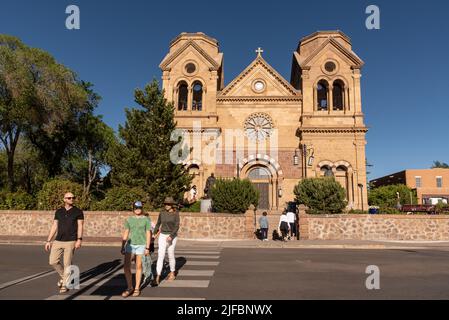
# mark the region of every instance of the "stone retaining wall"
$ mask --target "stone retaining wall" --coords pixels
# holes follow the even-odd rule
[[[300,215],[300,233],[301,239],[308,240],[398,240],[435,241],[449,241],[449,216],[413,215],[330,215],[324,216],[301,214]]]
[[[449,216],[406,215],[307,215],[301,210],[300,217],[300,235],[302,240],[411,240],[434,241],[449,241]],[[258,229],[259,211],[256,215],[256,219],[253,211],[249,210],[246,214],[238,215],[227,214],[181,213],[181,225],[179,233],[180,238],[191,239],[208,239],[212,240],[233,239],[242,240],[254,238],[255,222]],[[47,237],[55,213],[48,211],[0,211],[0,236],[18,237],[22,236]],[[131,212],[85,212],[85,230],[84,237],[89,238],[113,238],[120,239],[125,219],[130,216]],[[273,229],[277,228],[280,213],[268,214],[270,225],[270,237]],[[158,212],[150,212],[150,217],[155,224]]]
[[[254,236],[254,215],[250,213],[238,215],[228,214],[192,213],[180,213],[181,223],[179,234],[179,238],[192,239],[252,239]],[[50,229],[54,216],[54,212],[46,211],[0,211],[0,236],[39,236],[46,237]],[[123,227],[125,219],[133,213],[128,212],[84,212],[85,216],[85,229],[84,236],[87,238],[108,238],[115,237],[120,238],[124,228]],[[153,222],[157,222],[158,212],[151,212],[149,215]]]

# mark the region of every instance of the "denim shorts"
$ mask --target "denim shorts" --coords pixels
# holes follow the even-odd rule
[[[136,255],[144,255],[145,251],[145,245],[133,245],[128,243],[126,246],[125,251],[126,253],[130,253]]]

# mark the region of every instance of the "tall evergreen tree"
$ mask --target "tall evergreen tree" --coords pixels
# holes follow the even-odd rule
[[[449,168],[449,164],[448,164],[444,162],[436,161],[435,160],[432,166],[432,169],[438,168],[442,168],[447,169]]]
[[[126,109],[127,120],[124,126],[119,126],[119,135],[122,142],[110,148],[108,158],[111,168],[112,181],[114,185],[125,185],[131,187],[142,187],[148,195],[147,203],[154,208],[161,208],[165,196],[172,196],[176,199],[180,199],[191,183],[192,178],[188,173],[185,167],[171,162],[170,155],[171,150],[179,141],[171,141],[171,136],[176,127],[174,119],[174,108],[172,104],[167,102],[160,89],[157,81],[153,81],[142,90],[138,88],[135,92],[135,102],[143,108],[136,109]]]

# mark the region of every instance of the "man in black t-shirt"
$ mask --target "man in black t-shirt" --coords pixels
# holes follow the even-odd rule
[[[64,293],[68,291],[67,286],[67,279],[69,271],[67,268],[72,265],[73,252],[81,247],[82,240],[84,216],[82,211],[73,205],[75,197],[72,193],[66,193],[64,196],[64,206],[56,211],[53,223],[45,246],[45,250],[50,252],[49,264],[55,268],[59,275],[58,287],[60,288],[60,293]],[[52,240],[56,234],[56,238],[52,244]]]

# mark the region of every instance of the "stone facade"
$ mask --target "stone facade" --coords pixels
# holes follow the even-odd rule
[[[163,86],[167,100],[174,103],[178,128],[184,130],[185,143],[190,151],[179,159],[194,176],[193,182],[202,197],[206,179],[213,173],[220,178],[249,178],[259,189],[262,198],[258,209],[275,211],[283,209],[288,202],[294,200],[293,188],[302,178],[334,175],[346,190],[349,207],[360,209],[367,203],[365,154],[365,135],[367,131],[362,111],[360,79],[363,62],[354,52],[349,38],[340,31],[325,31],[315,33],[302,39],[293,55],[293,61],[290,81],[285,80],[262,56],[263,50],[258,49],[256,58],[245,70],[228,84],[224,83],[223,53],[219,49],[218,41],[202,33],[182,33],[171,42],[169,51],[161,63]]]
[[[179,238],[190,239],[211,239],[215,240],[226,239],[252,239],[254,235],[254,218],[253,214],[243,214],[239,215],[225,214],[185,213],[180,213],[181,221],[179,233]],[[46,211],[0,211],[0,236],[25,236],[46,237],[50,229],[54,216],[54,212]],[[85,226],[84,235],[87,241],[91,238],[115,238],[120,239],[122,233],[124,229],[124,221],[133,213],[125,212],[84,212],[85,216]],[[153,223],[157,222],[158,212],[151,212],[149,215]]]
[[[320,216],[300,214],[300,231],[301,239],[306,240],[392,240],[400,241],[401,240],[426,241],[449,241],[449,216],[391,215],[348,215]]]

